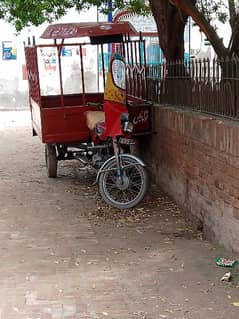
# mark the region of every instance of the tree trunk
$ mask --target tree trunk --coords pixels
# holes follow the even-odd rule
[[[157,27],[159,34],[159,40],[160,46],[168,62],[169,61],[175,61],[184,58],[184,32],[185,26],[188,16],[180,11],[178,8],[170,4],[169,0],[149,0],[150,5],[152,13],[156,22]]]

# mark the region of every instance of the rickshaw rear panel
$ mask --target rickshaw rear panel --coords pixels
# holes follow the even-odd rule
[[[129,117],[133,124],[134,129],[133,132],[133,136],[138,136],[152,133],[152,103],[149,102],[145,100],[131,96],[127,96],[127,106],[129,114]]]
[[[87,106],[69,107],[66,106],[64,109],[60,108],[48,108],[42,109],[42,139],[43,143],[61,143],[78,141],[80,142],[84,142],[89,140],[89,130],[86,125],[85,117],[84,113],[91,108]]]

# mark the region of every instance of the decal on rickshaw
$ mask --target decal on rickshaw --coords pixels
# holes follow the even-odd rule
[[[122,59],[122,57],[117,54],[118,55],[114,55],[111,59],[111,64],[110,62],[111,67],[107,75],[107,80],[105,89],[104,94],[104,100],[112,101],[113,102],[117,102],[125,105],[126,103],[125,73],[125,65]]]
[[[149,111],[147,110],[143,111],[142,111],[136,116],[134,116],[132,121],[134,125],[136,125],[140,123],[146,123],[148,121],[149,117]]]

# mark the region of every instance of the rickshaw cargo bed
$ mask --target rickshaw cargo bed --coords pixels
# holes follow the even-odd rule
[[[33,128],[43,143],[56,143],[79,142],[88,140],[90,132],[87,126],[85,115],[88,110],[99,111],[99,106],[103,101],[103,93],[90,93],[85,95],[85,101],[86,105],[82,105],[82,94],[63,95],[65,106],[61,108],[61,99],[60,95],[45,96],[41,96],[41,108],[32,98],[31,100],[32,122]],[[139,99],[132,101],[132,97],[129,97],[128,109],[130,118],[134,126],[133,135],[140,135],[149,134],[151,131],[151,104]]]
[[[88,140],[89,136],[89,130],[86,124],[85,116],[85,112],[91,110],[96,110],[100,109],[96,106],[90,105],[80,105],[59,107],[53,107],[54,103],[54,98],[56,102],[58,98],[56,95],[51,102],[51,107],[41,107],[31,98],[32,121],[33,129],[42,141],[44,143],[53,143],[78,142]]]

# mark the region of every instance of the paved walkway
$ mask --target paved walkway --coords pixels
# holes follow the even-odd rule
[[[239,319],[239,309],[231,303],[239,301],[238,278],[237,267],[233,271],[233,282],[227,283],[219,281],[226,270],[215,265],[215,258],[219,256],[236,257],[200,239],[185,222],[180,211],[171,201],[155,189],[147,197],[145,203],[136,209],[124,212],[117,211],[106,206],[98,197],[96,187],[90,187],[94,176],[78,170],[78,163],[60,163],[58,179],[47,179],[44,164],[44,148],[37,137],[32,138],[29,112],[0,112],[0,177],[0,257],[0,319],[97,319],[105,318],[116,319],[201,319]]]

